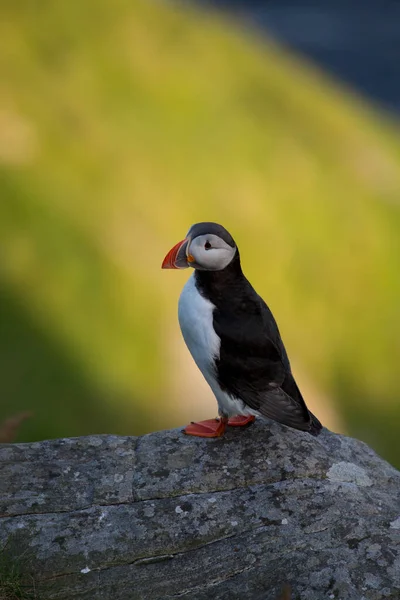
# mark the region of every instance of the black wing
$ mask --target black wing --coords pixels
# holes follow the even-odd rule
[[[290,365],[275,319],[264,301],[258,295],[247,302],[235,306],[233,313],[215,309],[213,322],[215,331],[221,340],[220,355],[216,362],[218,382],[222,389],[231,395],[240,398],[251,408],[259,411],[262,415],[294,428],[317,434],[322,427],[318,420],[308,410],[291,372]]]

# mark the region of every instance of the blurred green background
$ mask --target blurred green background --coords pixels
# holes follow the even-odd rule
[[[273,310],[293,363],[295,374],[309,405],[328,427],[363,439],[394,464],[400,467],[400,373],[399,268],[400,246],[400,130],[397,123],[284,50],[212,12],[158,1],[98,0],[60,2],[3,0],[1,7],[0,51],[0,422],[24,409],[34,414],[19,430],[18,441],[105,432],[136,435],[156,429],[184,425],[185,421],[216,416],[216,403],[183,345],[176,316],[178,296],[189,273],[160,271],[162,258],[196,220],[220,221],[232,232],[240,248],[245,273]]]

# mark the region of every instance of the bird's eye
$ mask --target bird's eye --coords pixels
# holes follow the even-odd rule
[[[207,240],[204,246],[205,249],[207,250],[211,249],[211,243],[208,241]]]

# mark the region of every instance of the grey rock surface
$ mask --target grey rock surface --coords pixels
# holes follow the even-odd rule
[[[285,582],[291,584],[293,600],[375,600],[400,598],[400,473],[376,455],[365,443],[325,431],[317,438],[276,424],[258,421],[246,430],[231,429],[223,439],[209,440],[184,436],[179,430],[157,432],[138,438],[106,435],[0,446],[0,545],[16,555],[22,553],[36,579],[41,600],[148,600],[182,598],[193,600],[220,599],[276,600]]]

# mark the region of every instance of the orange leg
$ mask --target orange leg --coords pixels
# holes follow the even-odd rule
[[[255,416],[249,415],[248,416],[242,415],[238,415],[230,418],[229,419],[227,424],[230,426],[241,427],[247,426],[255,421]]]
[[[185,427],[183,431],[185,434],[190,435],[209,438],[220,437],[224,434],[228,420],[227,418],[220,418],[218,419],[211,419],[199,422],[193,422]]]

